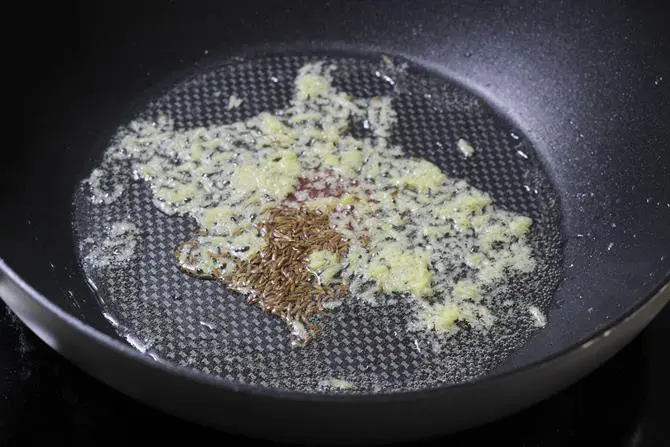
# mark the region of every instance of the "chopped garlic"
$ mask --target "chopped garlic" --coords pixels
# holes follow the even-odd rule
[[[454,286],[452,294],[455,298],[462,299],[477,300],[481,298],[481,287],[477,284],[470,280],[460,280]]]
[[[428,307],[426,311],[424,311],[423,320],[428,327],[439,332],[451,331],[455,330],[455,323],[462,317],[460,309],[457,305],[449,303],[445,304],[436,304]]]
[[[308,265],[309,270],[317,276],[320,284],[327,286],[331,284],[335,278],[337,274],[341,271],[343,267],[342,263],[337,254],[329,251],[322,250],[314,252],[309,256]]]
[[[235,94],[231,95],[229,99],[227,108],[230,110],[237,108],[242,104],[243,100],[234,95]]]
[[[538,307],[532,305],[527,308],[530,314],[534,325],[541,328],[545,327],[547,322],[546,317]]]
[[[330,388],[340,390],[348,390],[354,388],[354,384],[348,381],[341,379],[336,378],[332,378],[324,379],[319,382],[320,387],[325,388]]]
[[[165,116],[156,123],[133,121],[106,155],[108,164],[115,160],[129,160],[135,173],[150,184],[155,205],[166,214],[188,216],[195,219],[202,233],[178,249],[180,267],[203,273],[219,270],[234,271],[236,263],[262,251],[265,243],[256,230],[268,209],[279,206],[303,206],[329,214],[331,226],[348,241],[348,253],[340,259],[328,252],[313,252],[306,261],[323,286],[338,278],[348,285],[351,295],[373,303],[379,294],[402,294],[418,303],[413,322],[426,329],[448,332],[457,330],[456,320],[486,330],[497,319],[485,306],[487,296],[507,284],[516,274],[533,272],[536,263],[526,237],[533,220],[498,208],[489,195],[460,180],[448,178],[439,167],[429,161],[408,157],[401,148],[390,143],[391,131],[398,118],[390,97],[355,99],[333,87],[333,68],[317,62],[300,68],[291,105],[279,113],[263,112],[243,122],[178,131]],[[367,137],[358,139],[349,133],[351,123],[362,123]],[[457,144],[465,156],[472,156],[474,148],[462,138]],[[111,199],[124,192],[121,184],[101,192]],[[305,180],[313,180],[317,195],[301,189]],[[103,171],[93,171],[89,182],[94,190]],[[229,100],[230,109],[240,105],[234,94]],[[304,327],[294,323],[294,334],[303,335]]]
[[[378,252],[369,265],[367,273],[370,278],[376,281],[383,292],[404,292],[409,293],[418,298],[430,295],[432,291],[431,286],[432,274],[428,267],[429,253],[416,250],[412,252],[405,252],[398,246],[391,245]]]
[[[404,172],[397,178],[396,183],[399,186],[404,186],[415,189],[420,193],[424,193],[430,190],[437,189],[442,183],[446,177],[437,166],[427,161],[404,160],[398,162]]]
[[[533,222],[531,218],[524,216],[517,216],[511,220],[510,225],[510,230],[513,235],[520,237],[528,233],[529,229]]]
[[[475,151],[472,145],[467,141],[463,139],[459,139],[457,142],[457,146],[460,152],[467,158],[473,155]]]

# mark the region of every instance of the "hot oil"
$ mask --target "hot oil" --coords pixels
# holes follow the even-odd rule
[[[392,95],[399,118],[391,138],[407,152],[433,161],[449,176],[463,179],[492,196],[495,203],[507,210],[529,216],[535,221],[527,238],[534,251],[535,269],[483,298],[485,305],[497,319],[487,330],[475,330],[464,324],[456,331],[438,334],[413,327],[413,317],[418,312],[417,301],[400,294],[367,301],[349,298],[318,321],[321,328],[318,338],[303,348],[294,348],[283,323],[262,313],[238,295],[227,292],[219,283],[191,278],[179,270],[172,249],[192,236],[198,228],[190,218],[166,216],[152,204],[151,193],[144,182],[133,179],[126,168],[96,179],[96,189],[115,196],[121,184],[124,192],[105,206],[89,201],[90,191],[84,185],[77,198],[75,226],[82,238],[104,238],[113,224],[129,219],[140,229],[135,255],[126,264],[102,270],[86,260],[86,247],[82,251],[85,270],[96,283],[105,308],[133,340],[139,340],[151,356],[233,380],[284,389],[323,393],[323,381],[336,380],[352,385],[334,389],[338,392],[402,391],[462,382],[484,375],[538,330],[528,308],[535,305],[545,314],[560,278],[559,213],[552,188],[522,134],[491,112],[478,98],[459,88],[409,67],[388,79],[376,73],[389,67],[372,60],[328,58],[339,66],[334,75],[337,86],[357,96]],[[153,118],[166,111],[178,128],[237,121],[263,111],[285,108],[292,89],[290,82],[273,82],[271,78],[290,80],[310,58],[279,56],[230,64],[185,81],[148,106],[142,117]],[[462,137],[474,147],[475,153],[465,158],[455,145]],[[244,100],[240,108],[228,108],[228,98],[235,94]],[[216,330],[201,325],[204,320]]]

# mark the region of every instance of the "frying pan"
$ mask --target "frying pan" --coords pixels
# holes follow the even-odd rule
[[[670,42],[667,7],[651,2],[494,2],[203,2],[79,4],[37,14],[35,30],[39,46],[23,41],[15,57],[21,73],[15,83],[24,91],[22,140],[18,150],[5,150],[0,208],[0,296],[15,313],[50,346],[98,379],[145,403],[197,423],[271,439],[310,442],[383,442],[407,440],[460,430],[518,411],[569,385],[604,362],[642,330],[670,298],[670,150]],[[408,63],[410,76],[399,96],[400,138],[414,142],[419,154],[487,189],[506,206],[535,215],[556,238],[556,275],[540,276],[536,287],[551,286],[547,324],[501,355],[493,339],[485,367],[452,381],[448,368],[430,376],[434,381],[411,381],[413,371],[420,375],[422,362],[390,368],[388,383],[401,383],[397,388],[353,393],[273,387],[273,380],[290,385],[291,369],[313,363],[382,369],[396,345],[364,338],[355,346],[343,332],[338,354],[325,350],[303,354],[303,364],[273,336],[268,319],[244,319],[249,308],[230,296],[220,296],[190,279],[162,279],[160,272],[139,269],[139,282],[153,278],[167,288],[162,301],[105,286],[94,290],[81,266],[80,239],[95,233],[96,216],[78,196],[82,181],[96,164],[117,127],[161,104],[182,120],[184,127],[230,119],[211,98],[213,89],[234,86],[249,98],[250,108],[279,107],[287,95],[280,84],[273,91],[259,78],[273,72],[288,80],[298,64],[311,58],[332,58],[348,73],[352,88],[375,89],[364,73],[382,53]],[[436,149],[429,138],[458,131],[486,143],[491,152],[482,154],[480,165],[459,164],[446,148]],[[169,223],[131,207],[123,210],[162,242],[169,241]],[[207,315],[219,330],[209,336],[192,316],[183,328],[166,307],[188,314]],[[521,149],[538,168],[528,196],[522,192],[525,178],[516,151]],[[437,108],[421,101],[420,88],[433,89],[438,98],[451,99]],[[245,342],[253,356],[227,358],[226,353]],[[368,358],[354,355],[357,348],[378,353]],[[154,338],[143,339],[147,328],[155,328]],[[359,321],[357,327],[374,328],[374,322]],[[180,298],[167,292],[187,287]]]

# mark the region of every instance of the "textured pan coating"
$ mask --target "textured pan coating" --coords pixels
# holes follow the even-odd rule
[[[189,278],[176,267],[172,249],[197,229],[193,221],[165,216],[153,207],[147,186],[124,178],[127,193],[108,207],[91,204],[85,187],[76,198],[75,227],[80,238],[104,239],[105,227],[112,222],[130,219],[142,232],[136,258],[125,267],[103,271],[88,269],[89,278],[96,284],[107,314],[130,343],[159,360],[173,362],[227,378],[282,389],[317,391],[337,378],[355,385],[349,392],[399,391],[460,382],[482,375],[527,340],[534,329],[527,308],[531,303],[545,310],[560,279],[559,212],[551,185],[539,168],[532,151],[519,132],[495,115],[479,98],[445,80],[434,77],[414,67],[401,71],[385,69],[378,59],[334,57],[324,59],[339,65],[334,75],[336,86],[356,96],[392,95],[399,118],[392,138],[409,154],[423,157],[439,165],[447,175],[461,178],[492,195],[496,204],[535,219],[531,240],[540,261],[537,271],[511,286],[506,297],[519,304],[493,310],[502,316],[493,330],[485,335],[464,331],[447,341],[405,331],[407,310],[401,299],[391,306],[371,307],[349,299],[347,305],[322,321],[326,329],[317,342],[305,349],[292,349],[284,324],[247,305],[242,297],[227,292],[221,284]],[[318,57],[279,55],[246,60],[234,60],[178,84],[150,104],[141,115],[148,118],[159,112],[168,112],[178,129],[240,120],[262,111],[285,107],[292,94],[292,81],[301,65]],[[476,148],[475,156],[466,159],[455,144],[462,137]],[[228,98],[233,94],[245,100],[239,108],[228,109]]]

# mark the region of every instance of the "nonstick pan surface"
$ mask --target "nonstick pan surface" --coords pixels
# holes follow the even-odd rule
[[[101,341],[136,363],[146,362],[192,382],[201,372],[221,378],[206,385],[300,400],[292,391],[314,393],[322,376],[349,375],[362,394],[434,390],[425,394],[401,393],[403,400],[462,399],[468,388],[442,386],[473,380],[492,396],[501,391],[481,376],[522,371],[550,358],[543,367],[561,378],[534,383],[518,399],[529,402],[601,361],[639,330],[662,303],[661,286],[667,281],[670,209],[667,151],[670,111],[664,74],[668,72],[667,43],[642,5],[636,11],[623,5],[601,14],[579,5],[569,8],[514,5],[413,3],[400,11],[400,2],[382,11],[371,4],[283,8],[278,4],[264,3],[263,13],[239,10],[239,18],[220,35],[213,31],[216,6],[200,11],[179,4],[159,11],[148,26],[149,11],[139,11],[136,25],[127,25],[125,36],[109,37],[105,32],[122,22],[126,9],[85,12],[91,21],[79,30],[89,38],[65,72],[42,88],[44,105],[34,118],[45,130],[27,138],[26,145],[43,155],[21,158],[21,169],[7,180],[13,194],[3,197],[3,220],[13,237],[2,238],[2,259],[29,284],[70,315],[63,321],[79,335],[67,335],[37,314],[57,312],[51,304],[30,311],[3,295],[13,308],[57,348],[108,382],[117,382],[102,371],[116,355],[103,352],[86,361],[81,336]],[[185,127],[242,118],[267,108],[280,107],[290,94],[290,83],[265,82],[269,71],[287,80],[306,59],[323,58],[338,63],[343,74],[336,82],[367,95],[380,94],[390,86],[373,73],[381,53],[410,63],[398,100],[401,117],[395,138],[454,175],[466,177],[511,209],[530,214],[541,223],[533,240],[545,255],[545,267],[534,281],[518,282],[519,289],[549,314],[549,325],[540,331],[517,323],[483,340],[457,339],[446,357],[428,355],[388,329],[403,316],[391,312],[374,321],[365,310],[353,308],[348,318],[333,320],[333,340],[325,339],[308,355],[291,349],[283,342],[282,327],[233,297],[221,299],[221,286],[181,277],[163,256],[104,277],[83,273],[77,248],[81,239],[101,233],[111,215],[89,206],[78,192],[79,183],[96,163],[117,126],[161,103]],[[188,228],[189,223],[168,221],[148,207],[140,184],[113,212],[137,218],[156,246],[171,246]],[[462,136],[491,150],[468,163],[435,143]],[[597,354],[559,367],[555,365],[568,348],[587,342],[600,333]],[[225,100],[231,91],[248,91],[246,107],[230,112],[212,94],[217,90]],[[109,24],[99,30],[89,24],[104,16]],[[160,398],[142,396],[144,400],[166,408]],[[186,43],[182,38],[196,28],[202,31]],[[212,424],[213,416],[198,414],[193,418]],[[140,395],[139,386],[125,385],[124,391]],[[97,285],[97,295],[89,287],[89,278]],[[626,336],[610,332],[623,326]],[[345,397],[353,402],[370,396]],[[138,347],[144,354],[127,354]],[[417,427],[436,427],[423,421]]]
[[[178,268],[173,250],[197,231],[193,219],[168,216],[154,206],[151,190],[144,181],[132,181],[132,169],[113,160],[103,162],[100,190],[113,191],[116,185],[123,185],[123,196],[110,204],[92,203],[90,184],[84,183],[76,193],[73,223],[82,261],[89,281],[102,301],[104,314],[127,340],[152,357],[236,381],[292,391],[317,392],[332,380],[345,381],[349,392],[362,393],[419,390],[478,378],[502,362],[512,351],[519,348],[538,329],[528,306],[547,310],[562,275],[560,212],[557,198],[532,149],[519,130],[495,115],[478,97],[448,81],[413,66],[403,67],[403,60],[392,62],[393,69],[384,68],[382,57],[329,53],[295,57],[286,49],[277,54],[249,56],[213,64],[167,90],[139,113],[150,119],[162,112],[174,120],[177,130],[241,121],[264,111],[284,109],[292,96],[298,70],[308,62],[325,61],[338,67],[333,73],[335,86],[357,97],[389,95],[399,113],[392,140],[411,155],[431,160],[452,177],[463,178],[491,195],[499,207],[531,217],[535,223],[530,239],[539,264],[532,273],[520,276],[491,302],[492,311],[500,320],[489,332],[465,329],[452,338],[408,330],[411,300],[400,297],[379,298],[374,306],[352,295],[340,308],[320,319],[321,335],[302,349],[291,346],[290,329],[278,318],[274,318],[247,304],[243,295],[231,293],[219,282],[191,278]],[[107,238],[112,224],[133,221],[138,233],[133,258],[122,265],[97,268],[84,260]],[[461,137],[480,149],[468,159],[453,146]],[[228,109],[231,94],[244,100],[239,108]]]

